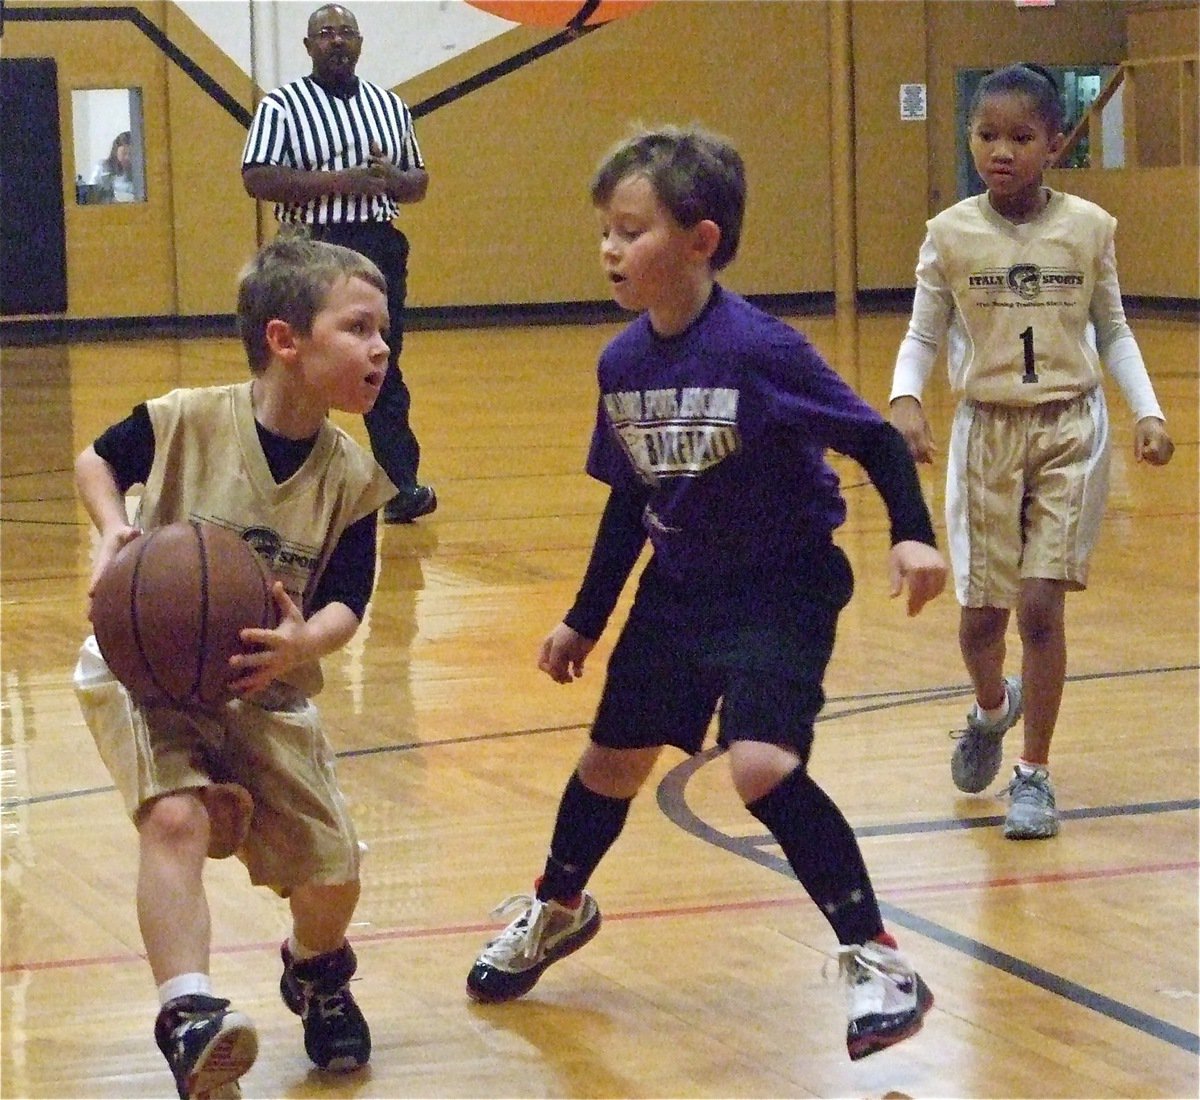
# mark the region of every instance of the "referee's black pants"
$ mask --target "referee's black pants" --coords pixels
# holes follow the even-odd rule
[[[404,234],[389,222],[312,225],[312,235],[316,239],[349,247],[372,260],[386,278],[390,328],[388,337],[389,351],[388,367],[376,404],[363,418],[374,456],[403,495],[416,489],[420,447],[409,421],[411,397],[398,365],[403,341],[407,267],[409,244]]]

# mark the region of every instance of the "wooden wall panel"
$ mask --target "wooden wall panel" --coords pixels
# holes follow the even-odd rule
[[[725,278],[733,289],[758,295],[833,292],[828,6],[825,2],[661,0],[420,118],[417,131],[432,174],[429,197],[400,216],[414,243],[409,301],[418,308],[604,300],[586,185],[598,157],[634,123],[700,122],[732,136],[746,157],[751,185],[743,251]],[[232,280],[261,237],[274,231],[270,208],[251,203],[239,183],[244,125],[129,22],[23,21],[9,17],[4,32],[5,56],[50,56],[59,62],[64,146],[70,149],[70,90],[136,84],[145,91],[149,203],[137,206],[77,207],[69,194],[66,225],[72,318],[223,314],[232,311]],[[1114,62],[1178,37],[1197,7],[1129,4],[1127,0],[1072,0],[1049,9],[1017,9],[1010,0],[893,0],[887,4],[853,0],[858,288],[909,287],[925,219],[954,200],[954,74],[958,68],[1000,65],[1022,57],[1051,63]],[[256,102],[250,80],[170,0],[141,0],[135,7],[246,113]],[[543,41],[545,29],[517,28],[399,87],[409,104],[417,104]],[[898,122],[898,85],[923,81],[929,86],[927,123]],[[1156,211],[1120,196],[1124,233],[1150,237],[1159,223]],[[1144,283],[1172,296],[1189,296],[1196,280],[1191,269],[1155,272]],[[386,17],[386,4],[364,4],[359,14],[370,51],[372,22]],[[5,11],[44,7],[40,0],[9,0]],[[249,18],[245,2],[229,2],[228,19]]]
[[[1176,2],[1140,3],[1131,7],[1127,15],[1128,57],[1136,59],[1158,56],[1171,56],[1194,51],[1200,32],[1200,0],[1176,0]]]
[[[698,122],[731,136],[746,158],[750,198],[741,254],[729,272],[728,284],[744,292],[777,293],[829,290],[832,286],[827,19],[824,4],[777,2],[734,4],[704,0],[675,0],[650,6],[421,119],[417,131],[432,175],[428,199],[401,215],[414,244],[409,298],[415,305],[517,303],[604,299],[587,188],[596,161],[633,123]],[[529,39],[527,30],[514,31],[513,54]]]
[[[852,8],[854,56],[870,62],[855,64],[855,110],[857,250],[858,287],[865,290],[912,286],[916,258],[929,212],[929,121],[901,121],[899,115],[899,85],[927,82],[926,0],[896,0],[890,3],[856,3]]]
[[[1200,225],[1200,171],[1194,165],[1168,168],[1089,170],[1056,170],[1046,174],[1049,186],[1072,192],[1101,205],[1118,219],[1116,242],[1122,292],[1126,295],[1200,298]],[[1156,221],[1152,231],[1147,224],[1148,218]]]
[[[247,131],[244,123],[204,93],[182,69],[172,65],[168,70],[167,99],[171,140],[171,181],[176,199],[171,210],[175,227],[179,312],[186,316],[233,313],[236,297],[235,282],[238,271],[254,252],[258,242],[257,204],[243,189],[239,166]],[[180,9],[164,0],[164,27],[172,42],[250,113],[255,103],[252,82]],[[248,11],[242,4],[228,4],[228,19],[245,19],[249,35]]]

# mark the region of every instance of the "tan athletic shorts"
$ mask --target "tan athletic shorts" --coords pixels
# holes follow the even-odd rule
[[[270,887],[283,896],[302,883],[336,885],[358,879],[361,849],[335,774],[333,753],[321,728],[316,707],[302,694],[283,688],[265,707],[235,700],[215,715],[166,707],[135,707],[121,684],[112,676],[92,636],[82,646],[74,675],[75,692],[94,741],[135,825],[151,801],[170,792],[194,789],[205,801],[213,827],[209,855],[218,858],[234,853],[246,865],[253,883]]]
[[[1078,398],[1028,407],[989,405],[964,400],[955,411],[948,454],[946,513],[949,545],[957,598],[964,607],[1014,607],[1022,579],[1037,578],[1062,581],[1072,590],[1086,587],[1089,561],[1096,541],[1108,493],[1110,446],[1107,411],[1102,389],[1098,387]]]

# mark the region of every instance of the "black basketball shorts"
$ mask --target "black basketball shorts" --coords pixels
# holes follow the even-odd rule
[[[823,679],[834,645],[838,613],[850,597],[853,583],[849,564],[841,550],[831,544],[820,571],[821,586],[774,582],[747,590],[718,591],[707,587],[695,597],[660,579],[650,564],[645,571],[627,621],[611,655],[591,737],[595,743],[612,748],[642,748],[670,744],[692,754],[701,750],[714,715],[719,712],[719,743],[726,744],[742,739],[790,747],[806,762],[811,751],[814,722],[824,703]]]

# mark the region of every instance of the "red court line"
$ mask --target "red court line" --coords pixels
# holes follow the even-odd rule
[[[925,883],[880,889],[880,898],[885,901],[893,896],[953,892],[1082,881],[1199,870],[1200,861],[1193,860],[1166,863],[1018,876],[939,883]],[[647,909],[604,914],[605,921],[627,921],[783,908],[810,903],[806,894],[799,892],[790,897]],[[351,935],[355,944],[384,942],[487,933],[499,927],[494,923],[486,922],[422,928],[396,929]],[[142,962],[146,960],[142,953],[130,952],[125,954],[3,964],[0,973],[16,973]],[[277,941],[212,947],[212,955],[230,955],[278,949]]]

